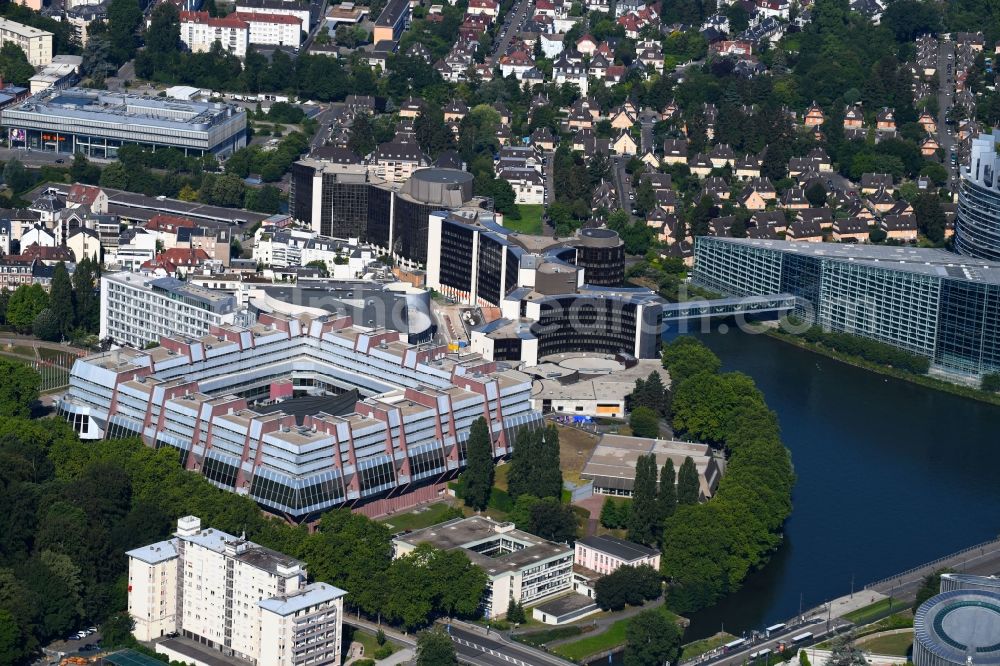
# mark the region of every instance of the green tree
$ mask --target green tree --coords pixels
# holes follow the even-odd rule
[[[90,163],[86,156],[82,152],[77,152],[74,156],[73,161],[70,167],[70,176],[74,182],[89,184],[97,184],[100,179],[101,171],[99,167]]]
[[[491,437],[485,420],[481,416],[472,423],[467,444],[466,469],[463,474],[464,490],[463,499],[468,506],[478,510],[484,510],[488,503],[494,480],[495,467]]]
[[[636,190],[635,197],[635,206],[637,214],[644,217],[656,207],[656,196],[651,182],[647,179],[643,179]]]
[[[721,368],[721,360],[699,340],[690,336],[682,336],[664,345],[662,353],[662,361],[665,368],[669,371],[672,385],[675,389],[685,379],[702,372],[715,373]]]
[[[3,175],[3,182],[15,193],[20,192],[30,187],[33,183],[34,179],[24,166],[22,162],[15,158],[11,158],[4,166]]]
[[[662,593],[662,579],[658,571],[647,565],[636,566],[624,565],[619,567],[612,573],[599,578],[595,584],[595,600],[602,610],[621,610],[627,605],[637,606],[647,601],[658,598]]]
[[[61,329],[62,323],[53,312],[52,309],[47,307],[38,314],[33,321],[31,329],[33,335],[39,339],[51,342],[58,342],[61,337]]]
[[[628,528],[628,540],[647,545],[655,543],[658,538],[657,532],[658,514],[656,501],[657,489],[657,472],[655,455],[651,454],[641,455],[637,460],[633,489],[632,506]]]
[[[530,523],[528,531],[542,538],[561,543],[570,543],[575,541],[578,527],[578,521],[577,516],[572,507],[552,498],[546,498],[536,501],[530,508]]]
[[[136,643],[132,633],[134,626],[134,622],[130,614],[126,612],[121,612],[110,616],[100,627],[102,634],[102,646],[106,648],[127,647],[131,647]]]
[[[0,49],[0,67],[5,81],[22,86],[28,86],[30,77],[34,75],[34,68],[28,60],[23,50],[15,42],[6,42]]]
[[[678,490],[676,486],[676,475],[672,459],[667,458],[660,472],[659,484],[657,498],[657,502],[658,514],[661,521],[671,517],[676,510],[678,502]]]
[[[827,193],[826,189],[821,182],[816,181],[806,188],[805,195],[810,204],[814,207],[821,207],[826,205]]]
[[[72,278],[74,299],[75,325],[87,333],[93,334],[98,332],[100,311],[100,302],[95,290],[99,267],[100,257],[86,258],[79,259]]]
[[[459,662],[451,639],[445,631],[438,628],[426,631],[418,637],[417,646],[417,666],[457,666]]]
[[[650,408],[644,406],[633,409],[630,415],[629,422],[633,435],[639,437],[643,437],[654,438],[658,437],[660,429],[660,416]]]
[[[941,575],[952,571],[949,569],[941,569],[925,577],[917,591],[912,607],[913,612],[916,612],[919,607],[930,598],[937,595],[941,592],[940,585]]]
[[[0,663],[7,664],[15,664],[27,655],[23,648],[25,640],[16,620],[10,612],[4,609],[0,609]]]
[[[101,187],[117,189],[128,189],[129,181],[129,170],[120,162],[113,162],[102,170],[99,183]]]
[[[800,666],[811,666],[811,663],[805,650],[800,650],[799,655],[799,662]]]
[[[630,503],[628,500],[618,501],[609,496],[605,498],[600,515],[600,521],[601,525],[609,529],[621,529],[626,527],[628,523],[630,510]]]
[[[49,309],[58,326],[58,330],[64,337],[68,337],[76,319],[73,300],[73,290],[69,274],[64,262],[59,262],[54,269],[49,295]]]
[[[943,243],[946,224],[946,218],[938,197],[933,194],[925,193],[918,196],[913,202],[914,211],[919,231],[931,242],[937,244]]]
[[[137,33],[142,21],[143,15],[137,0],[113,0],[108,7],[107,18],[107,31],[111,46],[111,56],[116,64],[123,64],[133,57],[138,43]]]
[[[675,623],[671,620],[660,609],[652,609],[641,612],[631,619],[626,628],[626,644],[624,654],[624,666],[650,666],[677,662],[680,656],[681,634]]]
[[[178,8],[172,3],[161,3],[156,6],[152,13],[149,26],[145,33],[145,45],[146,51],[155,56],[164,56],[176,53],[179,49],[180,41],[180,25]]]
[[[863,651],[855,646],[853,634],[848,633],[838,636],[832,640],[831,653],[826,662],[826,666],[863,666],[868,663]]]
[[[524,624],[526,621],[526,615],[523,606],[512,598],[508,601],[508,607],[506,613],[506,620],[511,623],[516,624]]]
[[[692,457],[686,457],[679,470],[677,477],[677,488],[676,497],[678,505],[692,505],[698,502],[700,495],[700,488],[698,472]]]
[[[986,392],[995,392],[1000,391],[1000,373],[996,372],[993,372],[982,375],[980,389]]]
[[[40,284],[21,284],[11,295],[7,310],[7,322],[21,332],[26,332],[30,331],[35,319],[41,311],[48,307],[48,295]]]
[[[372,127],[367,114],[363,113],[359,113],[354,118],[351,125],[347,148],[362,158],[368,155],[376,148],[376,143]]]

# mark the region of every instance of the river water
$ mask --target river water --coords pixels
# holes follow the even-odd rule
[[[707,334],[702,338],[722,359],[725,371],[738,370],[752,376],[781,422],[783,440],[792,453],[797,478],[793,514],[787,523],[784,543],[765,568],[750,576],[742,589],[715,606],[692,615],[685,642],[713,634],[721,628],[735,634],[785,620],[806,609],[849,592],[871,582],[997,536],[1000,531],[1000,408],[928,389],[858,369],[765,336],[732,332]]]

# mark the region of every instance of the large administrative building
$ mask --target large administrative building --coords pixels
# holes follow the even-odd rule
[[[955,250],[961,254],[1000,262],[1000,157],[997,153],[997,144],[1000,139],[1000,130],[991,134],[984,134],[972,140],[970,163],[961,167],[961,184],[955,234]]]
[[[308,159],[293,163],[289,201],[289,211],[293,218],[309,226],[319,234],[340,238],[357,238],[391,255],[394,260],[408,266],[422,267],[426,262],[428,247],[428,218],[431,213],[444,210],[477,210],[481,202],[473,197],[473,175],[464,171],[445,168],[419,169],[401,185],[383,180],[367,171],[363,166],[344,166]]]
[[[496,457],[508,454],[518,429],[537,426],[542,415],[530,409],[531,381],[526,374],[502,368],[476,354],[453,354],[444,346],[412,346],[402,343],[397,332],[355,326],[351,317],[330,316],[299,319],[277,314],[261,314],[253,327],[212,326],[208,336],[161,338],[159,347],[143,351],[122,348],[75,361],[68,389],[58,409],[84,440],[139,436],[150,446],[176,448],[185,467],[198,471],[221,488],[248,495],[267,509],[299,521],[341,504],[358,505],[425,489],[453,477],[465,465],[466,443],[472,422],[481,416],[489,422]],[[357,391],[357,401],[337,398]]]
[[[930,358],[938,370],[972,377],[1000,370],[1000,263],[963,257],[943,250],[921,248],[698,237],[695,248],[694,283],[734,297],[787,293],[799,298],[797,313],[806,320],[834,331],[850,333],[875,340]]]
[[[223,158],[246,145],[246,113],[238,107],[221,103],[178,100],[88,89],[62,89],[52,88],[0,111],[0,119],[11,148],[23,148],[72,155],[82,153],[90,159],[113,160],[123,145],[137,145],[153,149],[175,148],[190,156],[213,155]]]
[[[1000,666],[1000,593],[989,585],[990,579],[982,579],[986,584],[978,585],[968,580],[963,582],[966,587],[943,592],[933,597],[920,606],[914,617],[914,639],[912,660],[915,666]],[[946,587],[946,580],[942,576],[942,589]],[[947,581],[949,585],[957,581]]]

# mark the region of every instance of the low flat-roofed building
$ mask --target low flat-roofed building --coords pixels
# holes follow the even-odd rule
[[[593,491],[598,494],[632,497],[637,460],[641,455],[652,454],[656,457],[657,469],[661,468],[668,458],[673,461],[675,469],[679,469],[687,457],[692,458],[698,471],[700,497],[707,500],[715,493],[722,476],[722,467],[708,444],[604,434],[581,472],[581,479],[593,481]]]
[[[652,371],[660,374],[664,385],[669,385],[669,378],[659,359],[639,359],[629,356],[602,356],[580,353],[576,354],[563,354],[556,358],[549,358],[535,366],[525,367],[523,371],[533,377],[532,403],[534,408],[546,413],[609,418],[625,418],[627,396],[634,390],[636,379],[646,379]]]
[[[578,540],[575,544],[575,554],[574,563],[603,575],[611,574],[621,566],[649,566],[659,571],[661,553],[655,549],[610,535],[595,535]]]
[[[65,88],[77,82],[80,68],[82,64],[82,56],[76,56],[60,55],[53,57],[52,61],[29,79],[30,94],[33,95],[50,88]]]
[[[474,516],[468,518],[456,519],[394,538],[395,557],[400,557],[414,551],[419,544],[427,543],[443,550],[461,549],[469,558],[472,563],[482,568],[489,577],[484,600],[484,616],[490,619],[505,616],[510,600],[528,605],[572,589],[573,550],[569,546],[552,542],[515,528],[513,523],[499,523],[485,516]]]
[[[246,145],[246,114],[241,108],[221,103],[173,100],[123,93],[74,88],[48,90],[0,111],[0,121],[7,134],[10,147],[60,153],[71,156],[79,152],[92,159],[115,159],[120,146],[134,144],[153,149],[174,147],[191,156],[211,155],[226,156]]]

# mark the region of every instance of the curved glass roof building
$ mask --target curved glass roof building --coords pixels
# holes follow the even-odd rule
[[[955,248],[960,254],[981,259],[1000,260],[1000,156],[997,152],[997,143],[1000,139],[1000,131],[992,134],[984,134],[973,139],[969,164],[961,167],[961,185],[955,233]]]
[[[930,599],[919,608],[914,618],[914,638],[912,659],[915,666],[963,666],[970,663],[979,666],[1000,666],[1000,593],[993,591],[965,589],[945,592]]]

